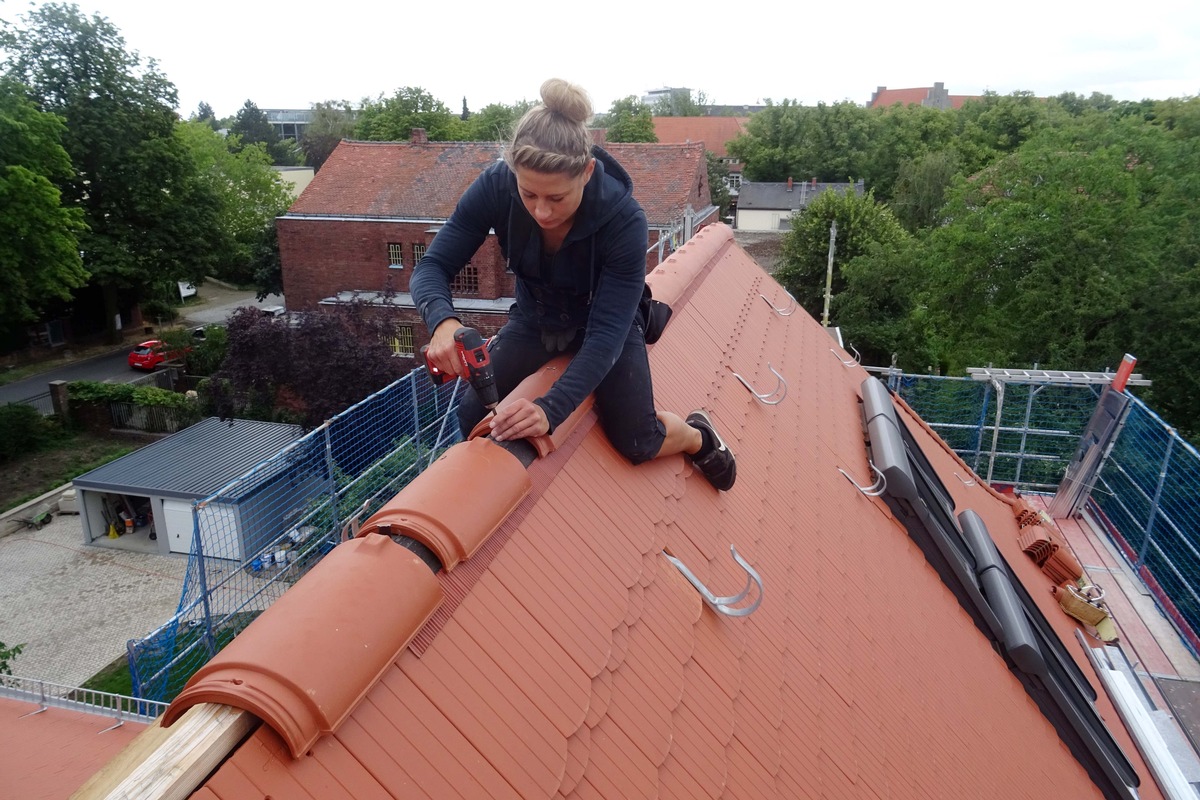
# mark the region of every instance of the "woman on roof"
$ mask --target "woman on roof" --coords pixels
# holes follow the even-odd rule
[[[558,353],[574,353],[570,364],[546,394],[533,400],[520,399],[498,410],[490,428],[496,442],[551,434],[592,392],[600,424],[614,447],[633,464],[684,452],[717,490],[729,490],[736,477],[735,459],[703,409],[686,417],[655,409],[642,322],[637,312],[644,288],[648,229],[645,213],[633,196],[631,178],[614,158],[592,143],[586,124],[593,111],[585,90],[556,78],[541,86],[542,104],[530,109],[518,123],[502,159],[474,180],[416,268],[409,288],[431,336],[427,361],[447,374],[466,375],[455,355],[454,332],[462,325],[452,305],[450,283],[493,229],[516,280],[516,301],[505,324],[489,346],[501,399]],[[457,411],[464,436],[484,417],[486,410],[473,391],[466,393]]]

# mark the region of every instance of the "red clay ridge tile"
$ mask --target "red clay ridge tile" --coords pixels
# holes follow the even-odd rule
[[[506,407],[519,399],[533,400],[544,395],[561,375],[571,360],[565,355],[550,360],[537,371],[523,380],[498,406],[498,410]],[[590,394],[551,434],[527,439],[536,449],[539,458],[544,458],[560,447],[570,436],[580,421],[593,406],[594,399]],[[474,427],[468,436],[468,440],[484,437],[490,434],[493,415],[489,414]]]
[[[651,272],[647,279],[655,298],[669,304],[676,312],[690,286],[694,288],[697,277],[714,266],[721,251],[731,246],[733,239],[733,230],[726,225],[706,226]]]
[[[403,650],[443,599],[440,584],[427,566],[412,553],[383,536],[370,536],[342,543],[197,673],[163,715],[163,726],[171,726],[188,708],[201,703],[219,703],[252,712],[283,737],[293,758],[299,758],[323,734],[335,730]]]
[[[491,439],[477,438],[453,446],[363,524],[359,534],[384,533],[405,535],[420,542],[432,550],[447,572],[473,555],[529,492],[532,483],[521,461]]]

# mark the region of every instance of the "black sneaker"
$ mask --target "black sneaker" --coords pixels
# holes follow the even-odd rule
[[[716,430],[708,414],[703,409],[692,412],[686,419],[687,424],[708,433],[714,446],[705,456],[695,455],[691,456],[694,465],[717,490],[727,491],[733,487],[736,477],[736,463],[734,454],[727,446]]]

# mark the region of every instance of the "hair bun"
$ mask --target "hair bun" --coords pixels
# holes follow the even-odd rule
[[[557,113],[577,124],[586,123],[593,113],[593,108],[587,92],[581,87],[558,78],[553,78],[544,82],[541,87],[540,92],[543,104],[547,109]]]

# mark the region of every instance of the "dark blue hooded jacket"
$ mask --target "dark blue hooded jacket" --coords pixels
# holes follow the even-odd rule
[[[631,178],[615,159],[599,147],[594,147],[595,166],[570,230],[557,254],[543,264],[541,231],[522,203],[513,172],[503,160],[488,168],[469,187],[415,269],[410,288],[419,312],[431,333],[444,320],[455,316],[448,284],[494,230],[510,269],[517,276],[516,304],[509,314],[549,332],[584,328],[583,344],[561,377],[538,402],[546,412],[552,432],[600,383],[620,354],[630,330],[645,283],[648,228],[645,213],[633,197]]]

